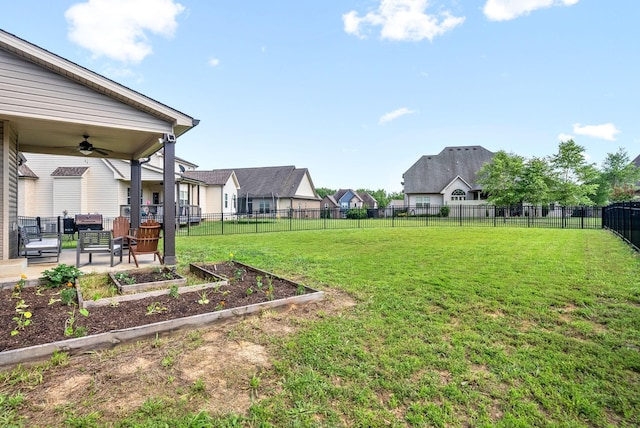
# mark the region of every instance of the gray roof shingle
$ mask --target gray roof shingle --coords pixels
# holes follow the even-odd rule
[[[51,174],[51,176],[56,177],[81,177],[90,167],[57,167]]]
[[[439,193],[454,179],[459,176],[473,187],[476,187],[476,174],[484,164],[492,160],[494,153],[480,146],[453,146],[444,148],[438,155],[427,155],[423,156],[403,174],[404,182],[404,192],[409,194],[424,193]]]
[[[184,172],[183,176],[193,179],[201,181],[209,185],[224,185],[228,181],[230,177],[234,170],[228,169],[224,169],[222,170],[216,170],[194,171],[188,171]]]
[[[291,198],[296,196],[296,192],[302,180],[307,173],[307,168],[297,168],[294,166],[276,166],[272,167],[240,168],[232,169],[235,172],[242,190],[239,192],[239,196],[248,194],[252,197],[266,197],[277,196],[281,198]]]

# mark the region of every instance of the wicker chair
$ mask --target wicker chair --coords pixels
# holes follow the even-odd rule
[[[144,254],[154,254],[154,262],[157,256],[161,264],[163,264],[163,258],[158,249],[159,240],[160,240],[161,225],[153,219],[141,224],[135,232],[136,234],[127,236],[129,243],[129,263],[131,263],[131,256],[133,256],[136,267],[139,267],[137,256]]]

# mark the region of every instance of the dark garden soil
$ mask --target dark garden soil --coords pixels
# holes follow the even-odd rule
[[[310,291],[290,281],[256,271],[248,267],[228,262],[207,266],[228,279],[229,284],[207,290],[205,300],[202,292],[188,292],[172,297],[169,293],[158,296],[120,303],[116,305],[89,308],[89,316],[82,315],[76,304],[66,305],[60,301],[61,288],[26,287],[17,292],[12,289],[0,290],[0,352],[8,350],[26,347],[63,340],[78,336],[91,335],[184,317],[296,296]],[[170,279],[166,271],[160,278],[152,272],[137,274],[134,269],[126,273],[135,279],[135,284]],[[18,330],[16,306],[22,300],[26,306],[22,309],[31,313],[30,324]],[[12,330],[17,330],[19,334],[11,335]],[[216,281],[203,279],[203,283]]]

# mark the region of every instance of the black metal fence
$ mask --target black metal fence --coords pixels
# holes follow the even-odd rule
[[[603,227],[603,207],[551,207],[529,206],[501,207],[482,205],[446,205],[423,207],[416,206],[399,208],[391,207],[380,209],[291,209],[249,214],[202,214],[190,219],[176,229],[176,236],[204,236],[310,230],[410,227],[513,227],[538,228],[579,229],[598,229]],[[39,224],[43,230],[65,233],[73,237],[73,231],[64,226],[64,219],[59,217],[20,217],[19,224]],[[103,216],[102,228],[109,231],[112,227],[113,218]]]
[[[602,228],[602,207],[552,207],[528,206],[506,207],[463,205],[445,205],[447,206],[411,207],[390,207],[383,209],[351,209],[347,210],[333,209],[292,209],[249,214],[202,214],[199,224],[193,226],[191,222],[177,231],[178,236],[202,236],[286,231],[394,227],[421,227],[438,226],[461,227],[475,226],[480,227],[516,227],[586,229],[595,229]]]
[[[622,202],[609,205],[603,209],[603,226],[617,234],[624,240],[631,245],[637,250],[640,250],[640,202]]]

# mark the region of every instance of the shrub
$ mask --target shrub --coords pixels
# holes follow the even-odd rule
[[[366,219],[367,217],[367,211],[364,207],[360,209],[351,209],[347,210],[346,215],[347,219]]]
[[[445,205],[441,207],[439,212],[441,217],[448,217],[450,212],[450,207]]]
[[[75,280],[82,275],[81,271],[75,267],[64,264],[60,264],[54,268],[43,272],[43,277],[46,282],[46,286],[50,288],[56,288],[64,286],[70,283],[75,284]]]

